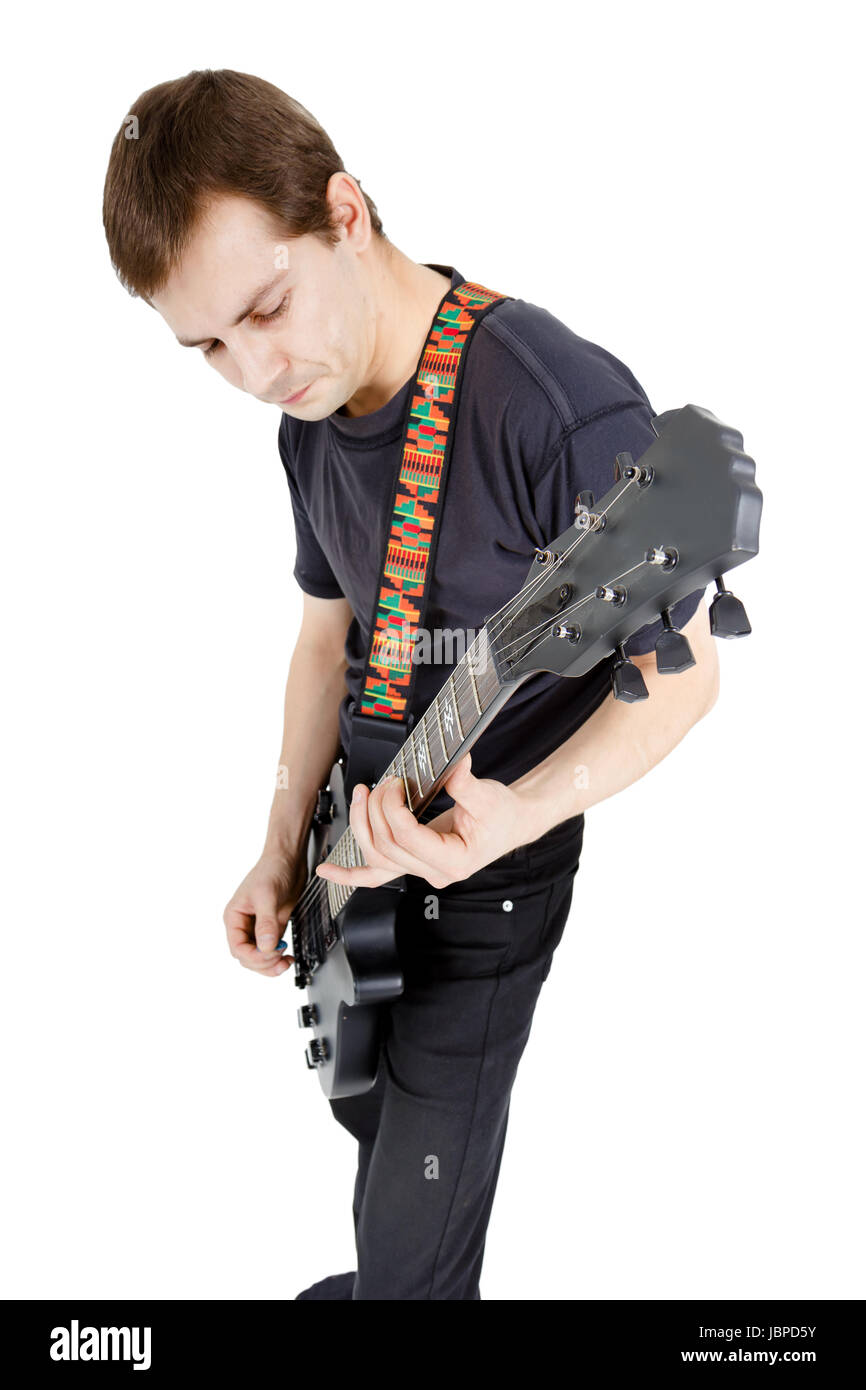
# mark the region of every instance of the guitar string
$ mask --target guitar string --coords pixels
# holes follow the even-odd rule
[[[552,566],[539,573],[526,589],[513,596],[493,614],[467,651],[466,656],[470,655],[484,633],[491,639],[527,607],[535,593],[545,582],[551,573],[562,565],[580,543],[597,530],[597,525],[581,530],[577,536],[557,558]],[[314,896],[324,897],[331,881],[316,876],[315,870],[293,911],[292,916],[300,910],[308,910]],[[518,645],[526,645],[550,624],[550,619],[540,622],[501,648],[503,653]],[[639,479],[637,474],[625,482],[623,486],[602,511],[595,514],[603,518]],[[457,668],[458,682],[451,685],[456,700],[470,688],[470,677]],[[555,616],[561,619],[595,597],[593,591],[568,606]],[[643,560],[608,582],[613,584],[647,562]],[[519,604],[511,613],[507,612],[509,605]],[[334,887],[353,887],[349,885],[335,883]],[[497,629],[496,619],[505,614]],[[442,688],[449,684],[446,679]],[[466,670],[473,670],[471,664]]]
[[[560,567],[576,547],[598,528],[594,526],[582,530],[571,544],[558,557],[551,568],[539,573],[526,590],[521,591],[495,612],[485,625],[481,635],[493,636],[524,610],[539,587],[543,584],[554,569]],[[333,882],[317,876],[314,870],[309,882],[293,910],[293,914],[310,907],[313,897],[324,898],[331,883],[335,888],[352,886]],[[510,647],[531,642],[534,635],[549,626],[549,620],[541,622],[510,643]],[[638,479],[637,475],[627,480],[616,495],[597,516],[604,517]],[[458,684],[451,684],[456,697],[469,688],[469,678],[458,670]],[[595,597],[591,592],[556,615],[560,618]],[[494,622],[500,614],[507,614],[497,629]],[[506,613],[508,606],[522,600],[512,613]],[[642,561],[623,573],[627,575],[647,561]],[[480,639],[480,635],[471,645],[466,653],[467,657]],[[620,575],[609,582],[614,583],[624,576]],[[320,935],[317,923],[315,933],[316,937]],[[503,651],[510,649],[504,646]]]

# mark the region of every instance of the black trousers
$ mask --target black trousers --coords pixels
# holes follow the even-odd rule
[[[484,1247],[505,1141],[512,1086],[529,1035],[535,1006],[566,924],[583,840],[583,816],[576,816],[463,881],[437,892],[424,880],[407,874],[407,892],[400,896],[396,936],[405,983],[404,992],[386,1010],[376,1083],[366,1094],[330,1101],[335,1118],[358,1140],[358,1164],[353,1203],[358,1270],[328,1278],[298,1296],[307,1299],[382,1300],[478,1300]]]

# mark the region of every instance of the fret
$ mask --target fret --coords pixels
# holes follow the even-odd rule
[[[440,714],[438,698],[438,692],[433,702],[435,712],[440,740],[443,752],[443,770],[448,762],[448,754],[445,741]]]
[[[427,737],[427,714],[431,712],[428,710],[424,714],[424,718],[421,722],[421,728],[424,734],[424,748],[427,749],[427,762],[430,763],[430,773],[433,781],[438,775],[434,761],[430,749],[430,738]]]
[[[461,727],[470,730],[476,722],[477,718],[471,684],[468,674],[468,666],[464,661],[455,673],[459,680],[458,689],[458,702]]]
[[[427,751],[417,724],[413,732],[413,754],[415,758],[415,764],[419,774],[422,795],[426,795],[434,780],[434,774],[427,756]]]
[[[419,770],[417,755],[414,738],[414,731],[408,735],[408,741],[411,745],[413,765],[415,769],[415,779],[419,794],[419,800],[423,798],[423,782]]]
[[[465,737],[459,715],[458,702],[458,696],[454,681],[455,671],[449,677],[448,683],[451,687],[453,706],[461,743]],[[455,669],[459,672],[459,666]]]
[[[464,665],[461,671],[459,685],[459,711],[463,727],[470,732],[477,721],[477,715],[471,682],[468,672],[468,666]]]
[[[400,763],[401,772],[406,794],[406,802],[407,806],[411,811],[413,808],[413,804],[409,789],[409,784],[405,769],[405,761],[402,748],[400,748],[398,755]]]
[[[427,712],[421,720],[421,726],[423,733],[427,759],[431,772],[431,780],[434,782],[438,774],[431,752],[426,728]]]
[[[499,684],[495,678],[495,668],[493,664],[488,634],[486,629],[482,629],[478,642],[478,659],[474,664],[475,671],[482,683],[482,688],[489,693],[490,685],[490,675],[494,676],[493,685]]]
[[[459,727],[459,717],[456,710],[456,701],[450,686],[450,679],[442,688],[439,698],[443,700],[441,711],[440,732],[443,736],[443,746],[448,763],[462,740],[462,733],[458,733]]]
[[[479,716],[483,713],[482,707],[479,698],[475,678],[471,664],[468,669],[471,683],[472,691]]]
[[[478,639],[479,644],[478,659],[474,664],[474,670],[479,679],[482,692],[482,703],[485,708],[491,703],[499,688],[499,683],[494,662],[492,656],[488,631],[485,626],[481,632]]]

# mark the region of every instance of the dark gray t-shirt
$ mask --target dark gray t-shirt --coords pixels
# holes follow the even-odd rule
[[[537,546],[544,546],[572,525],[576,493],[589,488],[598,500],[612,487],[615,454],[627,449],[636,461],[655,440],[650,400],[630,370],[607,350],[579,336],[545,309],[516,297],[493,308],[476,327],[466,361],[424,620],[425,629],[477,630],[522,586]],[[352,709],[359,696],[368,654],[395,478],[400,466],[405,419],[414,376],[381,409],[355,418],[336,412],[317,422],[281,416],[278,445],[289,486],[296,533],[295,577],[302,590],[319,598],[346,597],[354,614],[346,638],[347,692],[340,709],[340,739],[348,752]],[[548,756],[590,716],[610,691],[610,657],[583,677],[567,678],[541,672],[524,682],[472,747],[472,773],[510,783]],[[453,661],[420,662],[410,709],[419,720],[463,653],[455,648]],[[651,651],[662,626],[660,620],[636,633],[625,646],[629,655]],[[696,611],[703,589],[673,606],[673,622],[682,627]],[[442,789],[420,818],[426,821],[454,803]],[[454,267],[431,264],[456,286],[465,279]]]

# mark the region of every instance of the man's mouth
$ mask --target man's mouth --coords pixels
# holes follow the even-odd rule
[[[302,396],[312,383],[308,383],[306,387],[303,388],[294,394],[280,402],[280,404],[289,404],[295,402]]]

